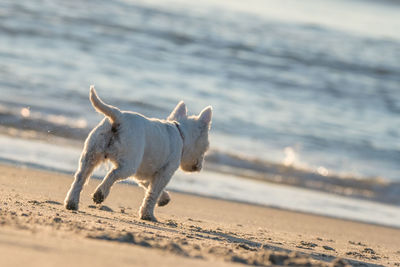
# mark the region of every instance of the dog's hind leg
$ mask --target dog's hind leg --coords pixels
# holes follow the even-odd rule
[[[166,206],[170,201],[171,199],[168,191],[164,190],[163,190],[157,202],[157,206],[162,207],[162,206]],[[139,186],[140,186],[146,190],[147,191],[149,184],[149,182],[147,181],[145,182],[138,182]]]
[[[101,161],[101,155],[90,150],[85,149],[81,156],[80,160],[79,169],[75,174],[75,178],[73,182],[69,191],[68,192],[64,202],[65,208],[71,210],[77,210],[79,205],[80,194],[84,185],[92,173],[97,164]]]
[[[108,195],[113,184],[118,181],[121,180],[125,179],[131,176],[135,173],[136,168],[135,167],[137,166],[133,166],[127,167],[130,165],[118,163],[118,166],[110,171],[103,180],[98,186],[95,191],[92,198],[95,203],[98,204],[102,203]]]

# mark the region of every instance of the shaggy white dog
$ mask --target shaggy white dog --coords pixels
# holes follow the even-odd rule
[[[166,120],[150,119],[137,113],[126,111],[121,111],[117,108],[106,104],[99,99],[93,86],[90,87],[90,100],[95,109],[106,116],[91,132],[85,142],[84,148],[80,159],[80,163],[73,182],[65,200],[65,207],[70,210],[77,210],[81,191],[96,166],[108,159],[114,163],[114,167],[105,177],[93,194],[93,201],[98,204],[103,202],[108,195],[112,186],[115,182],[133,176],[135,180],[146,191],[144,199],[139,211],[140,219],[156,221],[154,214],[155,205],[164,206],[170,201],[170,196],[164,189],[179,166],[185,171],[192,172],[201,170],[205,153],[209,147],[208,134],[210,128],[212,115],[212,107],[207,107],[197,116],[187,116],[187,110],[185,104],[181,101]]]

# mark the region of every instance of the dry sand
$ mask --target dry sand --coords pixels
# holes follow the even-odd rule
[[[400,266],[400,230],[396,229],[288,211],[199,197],[172,192],[172,201],[168,206],[155,209],[159,223],[138,220],[137,213],[143,194],[142,189],[126,184],[118,184],[114,186],[109,197],[102,206],[93,206],[90,196],[99,181],[92,179],[83,191],[79,212],[66,211],[61,204],[72,181],[71,176],[57,173],[0,165],[0,266],[136,266],[222,266],[241,265],[271,266],[278,265],[317,266],[345,266],[346,262],[354,266],[370,266],[385,265]]]

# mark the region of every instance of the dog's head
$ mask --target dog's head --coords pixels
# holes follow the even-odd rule
[[[184,140],[183,139],[184,144],[180,167],[185,171],[190,172],[201,171],[205,154],[209,147],[208,134],[211,126],[212,110],[211,106],[207,107],[196,116],[187,116],[187,110],[185,104],[181,101],[168,118],[168,120],[177,121],[180,125],[180,129],[182,132]]]

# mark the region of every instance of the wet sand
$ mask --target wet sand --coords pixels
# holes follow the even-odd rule
[[[355,266],[400,266],[400,229],[379,226],[295,212],[201,197],[171,192],[172,202],[165,207],[156,208],[156,215],[160,222],[141,221],[136,217],[143,195],[142,189],[128,184],[116,184],[104,204],[99,206],[93,204],[90,197],[99,180],[92,179],[83,191],[79,211],[66,211],[62,203],[73,177],[64,174],[10,166],[0,165],[0,266],[114,266],[230,266],[234,264],[265,266],[278,265],[343,266],[347,264]]]

